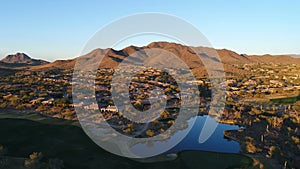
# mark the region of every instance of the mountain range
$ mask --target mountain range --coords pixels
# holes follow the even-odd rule
[[[175,43],[165,42],[154,42],[142,47],[130,46],[120,50],[115,50],[111,48],[105,49],[96,49],[85,55],[69,60],[57,60],[50,63],[46,61],[33,59],[23,53],[18,53],[14,55],[9,55],[0,61],[0,68],[5,69],[25,69],[37,71],[56,69],[65,70],[73,69],[78,58],[85,59],[87,64],[95,64],[101,55],[105,55],[99,67],[110,68],[116,68],[126,57],[131,56],[137,60],[143,58],[149,58],[150,53],[148,49],[152,49],[154,48],[169,52],[177,56],[187,64],[192,70],[195,76],[203,76],[205,73],[205,69],[203,61],[208,60],[218,62],[215,55],[218,55],[223,65],[226,74],[247,73],[240,69],[237,70],[236,65],[256,63],[292,64],[300,64],[300,58],[296,58],[288,55],[255,55],[239,54],[233,51],[225,49],[216,49],[205,47],[190,47]],[[158,56],[157,59],[166,57]],[[157,55],[161,55],[161,53],[157,53]],[[168,62],[168,60],[160,62]]]
[[[27,55],[23,53],[17,53],[15,54],[9,55],[5,57],[5,58],[0,61],[0,65],[1,67],[12,68],[34,66],[48,64],[49,62],[42,60],[33,59],[31,58]]]

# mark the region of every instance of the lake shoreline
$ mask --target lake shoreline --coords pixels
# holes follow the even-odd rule
[[[53,158],[57,158],[63,160],[65,163],[66,168],[80,169],[84,168],[78,166],[85,166],[86,169],[88,165],[97,166],[105,166],[108,168],[114,166],[116,160],[123,164],[125,169],[144,166],[146,168],[148,167],[160,169],[170,167],[176,169],[186,168],[188,163],[189,168],[197,168],[201,167],[210,168],[226,168],[232,166],[240,166],[247,167],[252,166],[253,160],[250,158],[241,154],[223,153],[218,153],[194,150],[175,152],[178,153],[177,158],[172,158],[175,156],[168,157],[164,160],[167,157],[151,160],[150,158],[150,163],[144,163],[149,160],[138,161],[114,155],[105,151],[91,141],[81,129],[81,127],[62,124],[45,124],[44,121],[38,122],[32,120],[16,118],[14,119],[3,118],[5,119],[0,119],[2,127],[0,127],[1,133],[7,136],[0,139],[1,144],[8,149],[10,156],[19,157],[26,157],[28,156],[27,152],[31,153],[37,151],[42,152],[46,157]],[[28,134],[35,139],[24,142],[24,140],[28,140]],[[14,128],[16,126],[20,129],[17,133]],[[17,134],[20,132],[25,133],[21,135]],[[12,139],[17,139],[12,143]],[[215,163],[215,159],[220,162]],[[74,143],[76,146],[78,148],[74,148]],[[48,142],[50,138],[52,141]],[[54,147],[50,149],[47,147]],[[20,145],[22,149],[19,148]]]
[[[73,121],[62,119],[45,116],[44,115],[34,111],[29,110],[25,111],[13,109],[0,109],[0,119],[7,119],[5,118],[12,119],[21,119],[33,121],[50,124],[52,125],[59,124],[57,125],[61,124],[74,125],[74,123],[76,121]],[[198,152],[199,152],[199,154],[205,153],[214,154],[214,153],[228,155],[232,155],[236,156],[233,154],[244,156],[246,155],[243,153],[234,153],[218,152],[214,152],[202,150],[181,150],[183,151],[178,151],[175,153],[179,156],[178,157],[171,160],[176,160],[179,158],[180,154],[186,154],[189,152],[193,152],[191,153]],[[80,123],[79,125],[75,125],[76,126],[80,128]],[[161,159],[157,160],[160,161]],[[53,121],[54,119],[54,123]]]
[[[241,154],[242,154],[253,159],[254,163],[255,166],[265,168],[281,168],[282,166],[276,160],[267,158],[261,153],[258,152],[250,154],[250,153],[245,152],[245,148],[244,147],[246,146],[244,142],[243,142],[241,138],[237,137],[236,136],[235,134],[231,134],[231,132],[242,132],[246,129],[242,129],[238,130],[228,130],[224,132],[224,136],[239,143],[241,147]]]

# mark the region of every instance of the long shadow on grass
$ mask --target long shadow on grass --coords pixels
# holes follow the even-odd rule
[[[8,151],[6,155],[16,157],[26,157],[33,152],[42,152],[46,158],[58,158],[64,161],[65,167],[67,169],[138,169],[162,169],[166,168],[179,169],[200,168],[228,168],[249,166],[253,161],[247,157],[237,154],[228,154],[214,153],[199,151],[191,151],[181,152],[176,160],[163,162],[151,163],[140,163],[130,159],[117,156],[105,151],[99,147],[92,141],[85,134],[81,128],[73,125],[55,124],[47,124],[24,119],[8,119],[0,119],[0,144],[4,145]]]

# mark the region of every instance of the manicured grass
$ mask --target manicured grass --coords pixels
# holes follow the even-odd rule
[[[248,168],[250,167],[252,163],[252,159],[246,157],[239,154],[225,154],[209,152],[201,151],[185,151],[187,152],[182,152],[180,153],[180,157],[184,160],[188,167],[192,169],[193,168],[198,169],[202,168],[207,169],[220,169],[224,168],[228,169],[239,168]]]
[[[26,157],[33,152],[42,152],[46,158],[58,158],[63,160],[66,169],[115,169],[119,168],[126,169],[160,169],[168,168],[177,169],[212,168],[239,168],[248,166],[252,164],[252,160],[248,157],[238,154],[229,154],[213,153],[201,151],[187,151],[179,153],[179,158],[173,161],[169,161],[152,163],[142,163],[129,159],[117,156],[107,152],[100,148],[87,137],[80,127],[52,119],[38,121],[37,116],[33,116],[35,121],[24,119],[4,118],[0,116],[0,143],[8,149],[7,156],[20,157]]]
[[[273,103],[278,103],[283,104],[294,103],[299,100],[300,100],[300,95],[292,97],[279,98],[273,99],[271,99],[269,100]]]

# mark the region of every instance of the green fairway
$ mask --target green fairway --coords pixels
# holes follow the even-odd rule
[[[272,99],[269,100],[273,103],[284,104],[294,103],[299,100],[300,100],[300,95],[297,96],[291,97],[280,98]]]
[[[2,114],[0,117],[0,144],[6,147],[8,151],[6,155],[14,157],[26,157],[33,152],[42,152],[46,158],[57,158],[63,160],[66,168],[69,169],[113,169],[117,168],[128,169],[135,169],[176,168],[180,169],[199,168],[243,168],[248,167],[252,164],[252,160],[245,156],[238,154],[230,154],[214,153],[199,151],[190,151],[180,152],[178,158],[173,161],[169,161],[153,163],[142,163],[132,160],[114,155],[103,150],[90,140],[85,134],[79,126],[73,125],[69,122],[55,119],[44,118],[39,118],[39,115],[34,115],[24,116],[23,119],[17,118],[13,118],[13,114],[8,118],[9,115]],[[29,120],[27,117],[30,117],[34,120]]]

